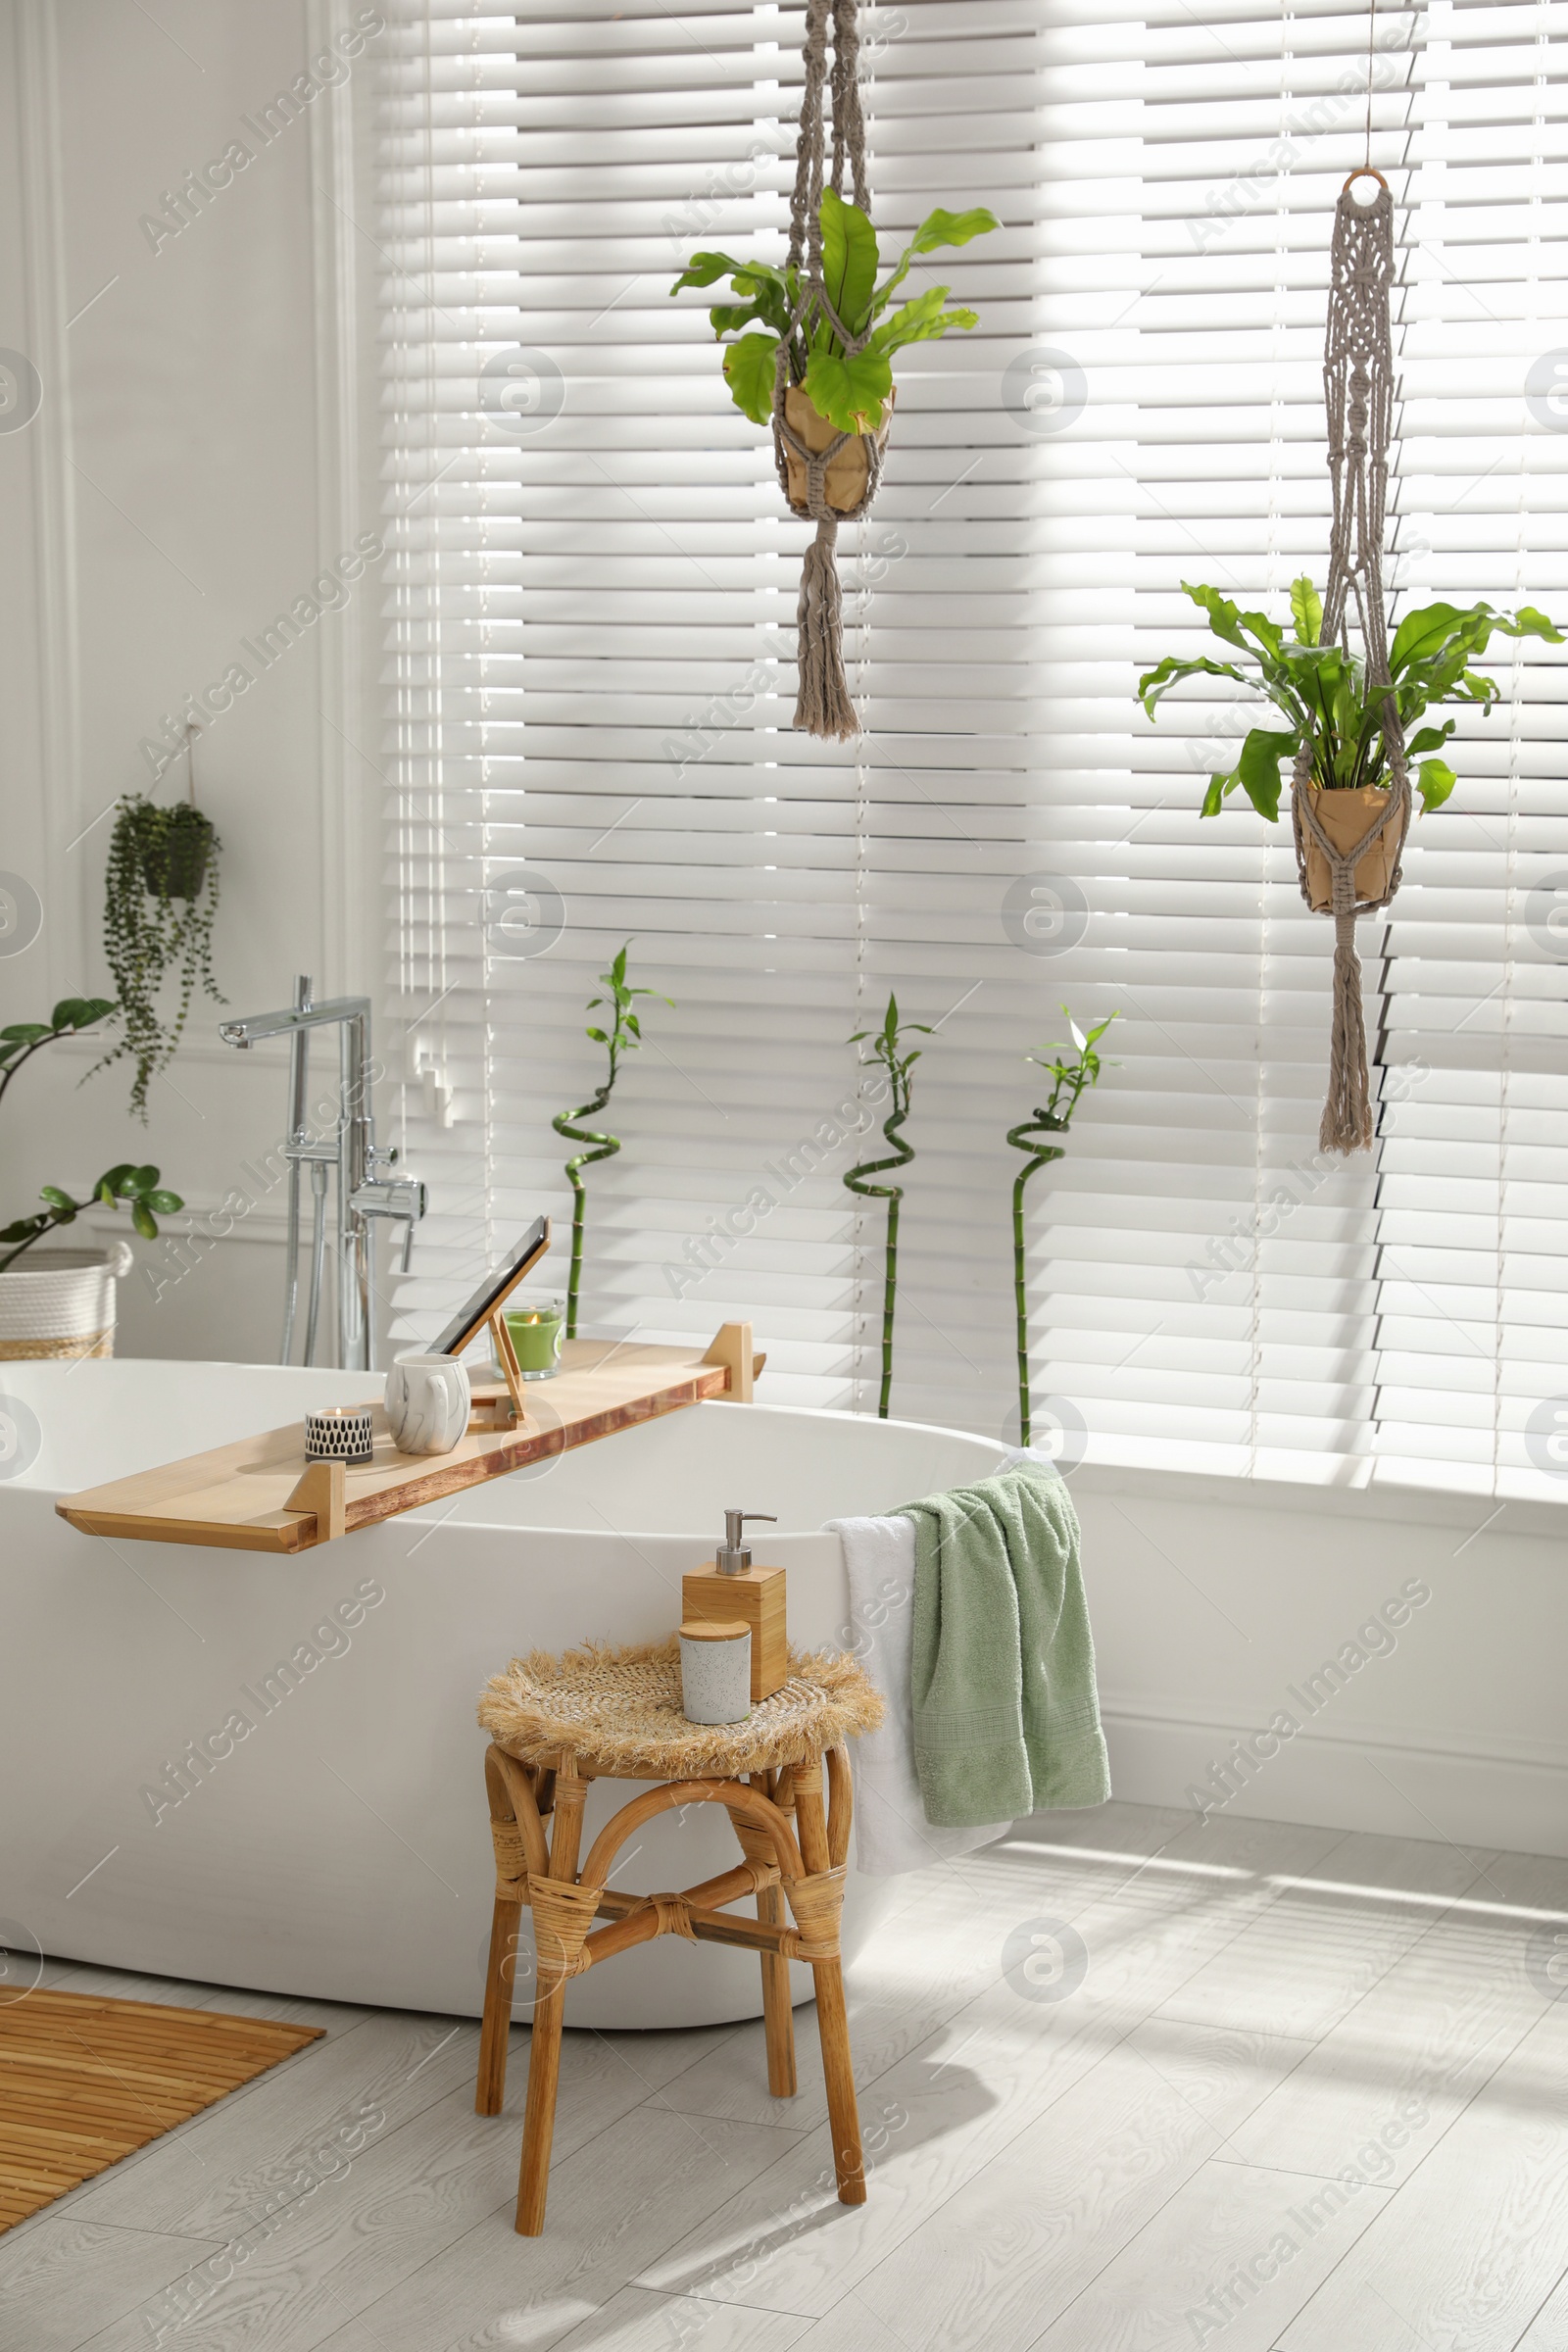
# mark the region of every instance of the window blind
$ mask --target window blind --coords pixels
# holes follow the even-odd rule
[[[1152,730],[1133,696],[1140,669],[1201,641],[1184,577],[1279,608],[1296,573],[1324,570],[1328,503],[1319,378],[1332,203],[1365,147],[1368,19],[1337,7],[1095,0],[908,0],[861,15],[872,191],[885,253],[934,205],[990,204],[1004,228],[922,268],[980,312],[980,328],[901,354],[895,429],[874,515],[840,534],[851,678],[867,733],[844,750],[792,732],[794,607],[805,526],[783,513],[766,439],[730,406],[701,296],[665,293],[695,248],[782,255],[800,80],[801,8],[557,1],[491,18],[432,0],[393,18],[374,129],[381,252],[378,373],[391,568],[383,679],[395,998],[408,1031],[409,1145],[436,1194],[399,1318],[420,1333],[539,1207],[570,1214],[552,1114],[591,1100],[603,1054],[582,1036],[596,976],[629,938],[633,979],[663,994],[603,1117],[624,1149],[591,1169],[584,1328],[644,1338],[705,1337],[728,1315],[754,1316],[777,1401],[874,1405],[881,1308],[881,1208],[844,1191],[845,1168],[884,1151],[850,1034],[879,1021],[889,993],[920,1023],[903,1220],[894,1411],[1004,1433],[1014,1417],[1008,1129],[1045,1099],[1027,1054],[1114,1008],[1109,1070],[1028,1196],[1037,1432],[1062,1451],[1297,1475],[1538,1485],[1555,1474],[1528,1424],[1563,1386],[1553,1156],[1565,1110],[1554,872],[1568,893],[1555,653],[1494,645],[1505,707],[1461,728],[1460,791],[1414,830],[1399,899],[1361,930],[1380,1096],[1378,1150],[1344,1166],[1316,1158],[1333,929],[1301,906],[1288,838],[1237,807],[1200,823],[1202,780],[1237,732],[1235,702],[1171,698]],[[1391,576],[1401,596],[1568,608],[1563,586],[1560,247],[1544,213],[1563,176],[1562,6],[1380,7],[1371,50],[1373,155],[1398,205],[1400,448]]]

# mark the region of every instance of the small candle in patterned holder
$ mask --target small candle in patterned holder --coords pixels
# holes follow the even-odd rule
[[[320,1408],[307,1411],[305,1427],[307,1458],[314,1460],[338,1460],[348,1463],[368,1463],[373,1457],[373,1441],[370,1405]]]

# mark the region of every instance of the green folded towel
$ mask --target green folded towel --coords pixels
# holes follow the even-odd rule
[[[1110,1796],[1108,1765],[1099,1714],[1093,1644],[1081,1572],[1078,1523],[1066,1487],[1056,1475],[1021,1466],[902,1508],[914,1524],[916,1553],[911,1686],[915,1762],[927,1820],[936,1826],[964,1827],[1019,1818],[1035,1811],[1097,1805]]]

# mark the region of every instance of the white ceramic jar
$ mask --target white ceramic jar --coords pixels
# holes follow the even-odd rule
[[[751,1629],[740,1621],[710,1623],[690,1620],[679,1628],[683,1711],[689,1721],[710,1726],[745,1721],[751,1711]]]
[[[467,1369],[461,1359],[441,1354],[408,1351],[397,1354],[386,1380],[385,1408],[390,1432],[397,1448],[404,1453],[437,1455],[452,1451],[466,1433],[469,1420],[470,1391]]]

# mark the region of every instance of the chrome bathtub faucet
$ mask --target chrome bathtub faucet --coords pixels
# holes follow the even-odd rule
[[[281,1363],[291,1361],[298,1305],[302,1173],[309,1166],[315,1211],[303,1362],[317,1363],[327,1230],[328,1172],[336,1170],[337,1364],[346,1369],[373,1368],[374,1227],[380,1219],[404,1224],[403,1272],[411,1268],[415,1226],[427,1210],[426,1185],[415,1176],[391,1176],[399,1152],[375,1145],[368,1094],[370,1001],[363,996],[313,1003],[311,976],[298,974],[290,1007],[219,1023],[221,1040],[243,1051],[273,1037],[287,1036],[290,1046],[288,1137],[282,1151],[289,1172]],[[319,1139],[312,1136],[307,1109],[310,1031],[335,1025],[339,1032],[340,1092],[334,1132]]]

